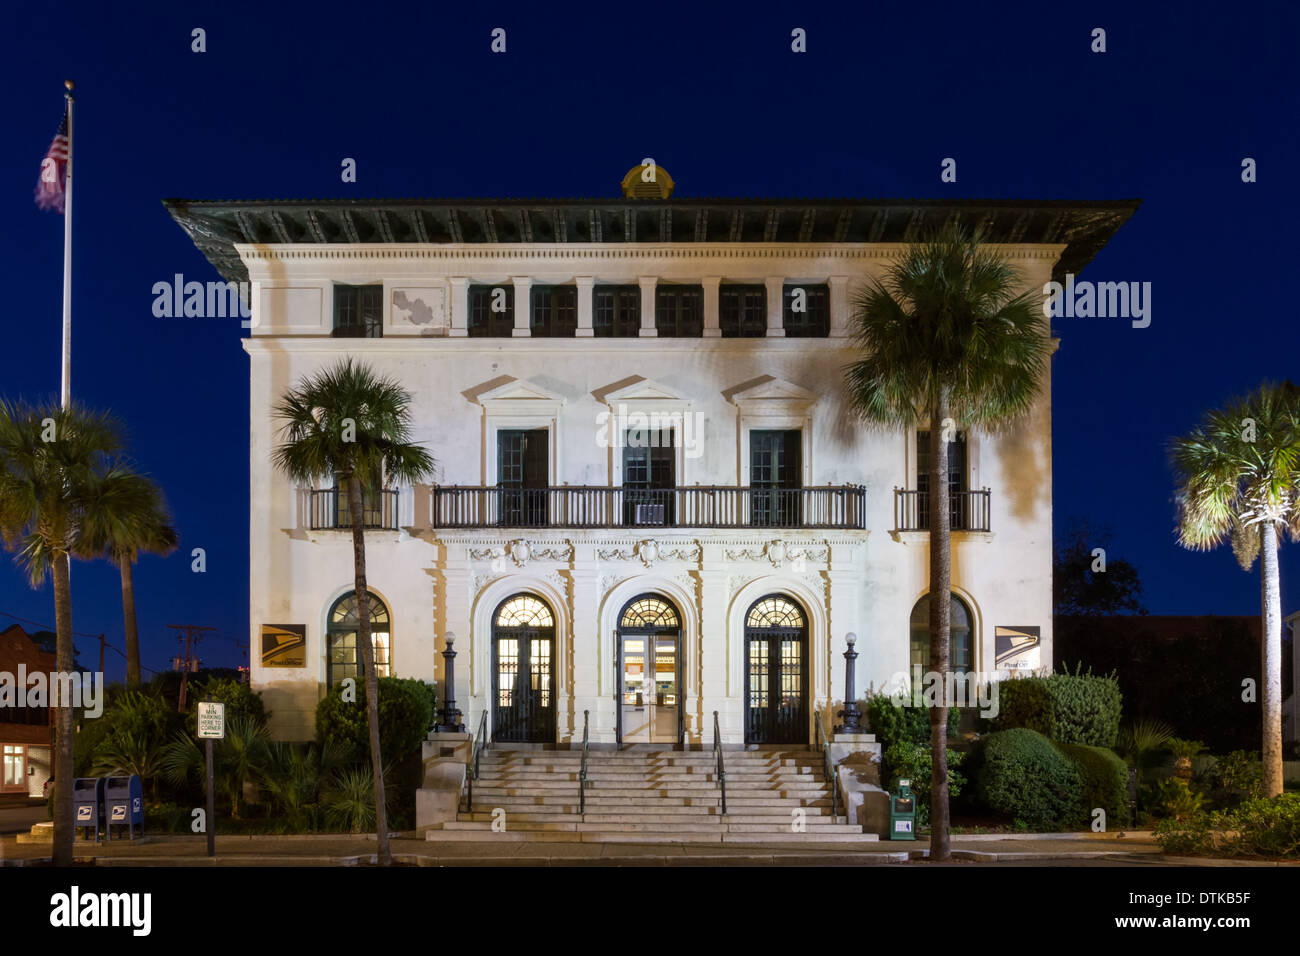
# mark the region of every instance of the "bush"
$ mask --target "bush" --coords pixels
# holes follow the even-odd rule
[[[1260,754],[1247,751],[1238,750],[1232,752],[1216,761],[1216,783],[1224,790],[1229,792],[1238,799],[1257,799],[1263,795],[1263,769]]]
[[[1025,677],[1002,681],[998,686],[998,716],[994,723],[998,731],[1022,728],[1036,731],[1054,741],[1108,748],[1114,747],[1119,727],[1122,700],[1116,677],[1064,672],[1044,677]]]
[[[889,776],[884,778],[893,792],[899,779],[910,779],[912,791],[916,801],[916,829],[928,827],[930,820],[930,802],[932,779],[932,752],[928,746],[901,741],[895,743],[884,755],[884,760],[889,769]],[[951,799],[960,796],[967,779],[959,770],[965,755],[960,752],[947,750],[949,795]]]
[[[890,696],[878,692],[866,701],[865,712],[869,729],[876,736],[882,747],[882,752],[887,751],[896,743],[904,742],[927,746],[931,741],[930,710],[923,706],[897,706]],[[960,711],[956,708],[950,708],[947,729],[949,737],[955,735],[960,719]]]
[[[1288,859],[1300,859],[1300,794],[1288,793],[1271,799],[1263,798],[1249,800],[1236,809],[1213,814],[1193,812],[1181,819],[1171,818],[1157,824],[1155,832],[1157,842],[1166,853],[1209,854],[1216,850],[1216,831],[1219,838],[1217,849],[1222,855]]]
[[[1058,743],[1057,748],[1073,761],[1080,773],[1083,784],[1080,800],[1081,808],[1090,820],[1094,808],[1102,808],[1106,813],[1107,828],[1129,825],[1128,767],[1117,754],[1108,749],[1080,744]]]
[[[435,698],[433,687],[419,680],[385,677],[379,679],[379,705],[380,747],[385,764],[399,762],[416,751],[434,724]],[[345,749],[353,761],[369,760],[369,732],[367,727],[365,686],[363,681],[358,681],[356,687],[356,702],[345,701],[338,688],[331,690],[318,704],[316,714],[317,741],[323,745],[333,743]]]
[[[1164,853],[1179,855],[1203,855],[1212,852],[1214,845],[1214,836],[1211,826],[1210,814],[1200,813],[1184,821],[1169,818],[1158,822],[1154,830],[1154,837]]]
[[[977,744],[978,757],[975,783],[976,797],[986,808],[1010,817],[1018,824],[1030,830],[1054,830],[1077,827],[1086,822],[1081,812],[1082,775],[1073,761],[1040,733],[1026,728],[996,732],[980,739]]]
[[[267,725],[269,716],[259,693],[252,690],[250,686],[232,678],[212,677],[207,680],[196,684],[187,691],[188,707],[186,726],[191,735],[197,734],[197,711],[199,702],[208,700],[225,703],[225,721],[227,725],[237,718],[245,718],[261,725]]]

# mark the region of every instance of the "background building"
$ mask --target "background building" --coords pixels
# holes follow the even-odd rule
[[[414,434],[440,461],[436,485],[382,491],[367,502],[368,569],[380,672],[438,681],[446,635],[457,638],[456,700],[472,730],[486,709],[495,739],[565,743],[580,738],[588,710],[593,742],[707,743],[715,710],[726,743],[809,743],[815,714],[840,706],[846,634],[858,635],[858,690],[879,688],[927,657],[928,495],[924,444],[915,433],[868,431],[852,418],[841,382],[854,353],[848,327],[852,295],[923,233],[956,215],[982,222],[1031,290],[1081,270],[1136,207],[1135,202],[675,199],[665,170],[646,183],[639,166],[626,176],[622,199],[168,202],[169,210],[228,282],[252,281],[250,482],[252,685],[264,694],[278,737],[310,738],[315,705],[329,686],[359,671],[346,503],[332,487],[297,488],[272,468],[273,404],[301,378],[350,354],[399,381],[413,394]],[[1050,382],[1018,430],[998,438],[962,431],[952,480],[954,667],[972,670],[1049,666],[1052,658]]]
[[[51,772],[51,748],[53,740],[52,710],[48,707],[6,706],[0,708],[0,797],[42,797],[44,784]],[[0,671],[17,678],[20,666],[29,674],[39,672],[47,675],[56,672],[55,634],[47,631],[28,633],[19,625],[15,624],[0,632]],[[27,703],[25,697],[16,703]]]

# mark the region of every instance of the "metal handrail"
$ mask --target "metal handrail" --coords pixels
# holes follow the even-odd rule
[[[824,775],[832,790],[832,817],[838,817],[838,781],[832,774],[833,768],[830,755],[828,738],[824,728],[822,715],[818,714],[815,721],[816,729],[816,735],[823,753],[824,763]]]
[[[720,787],[721,805],[721,815],[727,815],[726,792],[726,777],[725,764],[720,739],[718,711],[714,710],[713,714],[714,732],[713,748],[716,760],[716,770]]]
[[[473,784],[479,775],[480,760],[482,752],[487,748],[490,742],[486,739],[487,729],[487,709],[482,712],[478,730],[475,739],[470,765],[467,772],[468,794],[468,812],[473,812]]]
[[[584,726],[582,750],[582,759],[580,777],[580,815],[585,815],[585,792],[588,776],[589,732],[589,711],[584,710]]]

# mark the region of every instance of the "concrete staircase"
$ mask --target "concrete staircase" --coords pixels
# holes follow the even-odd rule
[[[876,837],[832,814],[831,792],[824,778],[822,755],[805,750],[733,751],[725,753],[727,814],[722,815],[715,757],[711,752],[653,751],[590,752],[585,814],[579,812],[580,750],[504,750],[499,745],[482,755],[479,779],[475,782],[473,813],[463,803],[457,820],[426,831],[428,840],[440,842],[493,841],[637,843],[831,843],[875,841]]]

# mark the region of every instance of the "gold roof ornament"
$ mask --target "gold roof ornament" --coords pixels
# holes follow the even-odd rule
[[[666,169],[657,165],[652,158],[646,158],[638,165],[633,167],[624,177],[621,184],[623,197],[635,199],[667,199],[673,194],[674,182]]]

